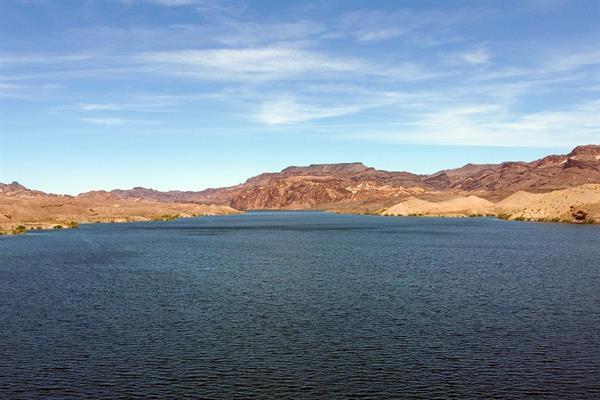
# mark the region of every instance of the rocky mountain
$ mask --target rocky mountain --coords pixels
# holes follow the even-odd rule
[[[44,192],[30,189],[26,187],[15,181],[9,184],[5,184],[0,182],[0,196],[11,197],[17,198],[18,197],[42,197],[53,196]]]
[[[586,215],[581,221],[599,221],[600,215],[600,145],[577,146],[567,155],[552,155],[530,162],[506,162],[498,164],[472,164],[427,175],[378,170],[360,163],[316,164],[303,167],[293,166],[274,173],[263,173],[235,186],[199,191],[160,191],[139,187],[127,190],[93,191],[74,196],[49,194],[28,188],[16,182],[8,184],[0,183],[0,228],[8,229],[20,223],[46,226],[61,221],[109,221],[154,219],[177,215],[183,216],[233,213],[237,210],[278,209],[326,209],[341,212],[360,212],[398,214],[456,215],[507,214],[516,219],[571,221]]]
[[[244,183],[226,188],[210,189],[196,192],[188,191],[170,191],[164,192],[138,187],[129,190],[95,191],[84,193],[77,196],[82,198],[119,199],[141,200],[141,199],[165,202],[177,202],[228,205],[238,209],[306,209],[333,202],[359,200],[372,200],[422,192],[423,180],[424,176],[403,172],[393,172],[377,170],[360,163],[342,163],[338,164],[319,164],[302,167],[291,166],[277,173],[264,173],[250,178]]]
[[[582,185],[588,183],[600,183],[600,145],[587,145],[577,147],[567,155],[551,155],[532,162],[506,162],[495,165],[468,165],[458,169],[447,171],[443,171],[432,176],[442,180],[444,175],[448,177],[449,185],[441,188],[473,192],[477,191],[502,193],[513,193],[520,190],[537,191],[545,191],[561,189]]]
[[[600,146],[596,145],[578,146],[567,155],[553,155],[531,162],[506,162],[499,164],[468,164],[459,168],[442,171],[429,175],[418,175],[405,172],[394,172],[377,170],[360,163],[310,165],[306,167],[289,167],[278,173],[267,173],[248,179],[245,183],[232,188],[219,189],[214,192],[223,194],[220,200],[238,209],[294,209],[317,208],[335,208],[335,204],[353,202],[364,204],[372,203],[375,208],[392,200],[415,195],[425,195],[435,193],[459,193],[474,194],[497,201],[517,191],[544,192],[578,186],[588,183],[600,183]]]
[[[103,200],[124,200],[227,205],[241,210],[264,209],[308,209],[312,208],[352,210],[357,207],[361,211],[390,206],[411,196],[416,196],[441,199],[445,195],[472,194],[494,201],[498,201],[518,191],[538,193],[578,186],[589,183],[600,183],[600,145],[577,146],[567,155],[552,155],[530,162],[506,162],[498,164],[467,164],[459,168],[446,170],[429,175],[419,175],[410,173],[379,170],[365,165],[359,162],[288,167],[279,172],[263,173],[234,186],[196,191],[161,191],[139,187],[127,190],[95,191],[79,194],[78,198]],[[0,196],[45,196],[45,193],[28,189],[17,183],[0,184]]]

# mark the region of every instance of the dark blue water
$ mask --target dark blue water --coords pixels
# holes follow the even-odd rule
[[[600,397],[600,227],[526,223],[478,219],[397,218],[285,212],[202,218],[167,222],[86,225],[77,230],[55,231],[0,238],[0,398],[509,398],[560,398],[591,399]]]

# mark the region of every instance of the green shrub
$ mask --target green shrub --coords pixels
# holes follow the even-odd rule
[[[166,214],[164,215],[158,216],[153,218],[153,221],[167,221],[174,220],[178,218],[179,218],[179,214],[171,215]]]
[[[56,225],[52,228],[55,229],[61,229],[64,227],[61,225]]]
[[[12,231],[13,234],[24,234],[27,230],[27,228],[23,225],[17,225]]]

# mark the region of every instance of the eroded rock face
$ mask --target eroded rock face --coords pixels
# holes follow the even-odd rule
[[[468,191],[493,191],[515,192],[521,190],[554,190],[577,186],[589,183],[600,183],[600,145],[588,145],[577,147],[567,155],[552,155],[529,163],[519,162],[506,162],[496,166],[488,164],[486,168],[471,174],[467,171],[463,178],[452,185],[453,188]]]
[[[242,189],[237,193],[231,192],[231,205],[241,209],[284,208],[309,208],[326,203],[357,200],[375,202],[386,196],[398,196],[414,194],[416,189],[426,192],[438,191],[445,192],[475,192],[483,194],[504,193],[504,197],[519,190],[538,191],[558,190],[590,183],[600,183],[600,145],[595,145],[577,146],[571,153],[564,155],[551,155],[532,162],[506,162],[499,164],[468,164],[460,168],[446,170],[430,175],[417,175],[404,172],[393,172],[377,170],[360,163],[310,165],[306,167],[289,167],[278,173],[261,174],[241,185]]]
[[[251,188],[246,189],[233,199],[231,203],[232,207],[242,210],[257,209],[279,209],[294,208],[298,209],[311,208],[319,204],[340,201],[351,198],[352,193],[345,188],[344,180],[340,179],[325,177],[313,177],[296,179],[292,178],[277,180],[266,186]]]
[[[0,196],[13,197],[45,197],[50,195],[42,191],[34,190],[30,189],[26,187],[15,181],[11,182],[13,183],[8,184],[0,183]]]
[[[568,188],[590,183],[600,183],[600,145],[577,146],[567,155],[551,155],[532,162],[506,162],[499,164],[467,164],[463,167],[441,171],[430,175],[419,175],[410,173],[378,170],[360,163],[318,164],[288,167],[279,172],[261,174],[250,178],[245,182],[235,186],[197,191],[169,191],[165,192],[139,187],[127,190],[97,191],[80,194],[78,198],[101,201],[112,200],[126,200],[228,205],[240,210],[259,209],[296,209],[321,208],[325,205],[346,202],[376,203],[384,199],[404,197],[426,193],[471,193],[488,198],[502,199],[518,191],[541,192]],[[8,185],[0,183],[0,194],[8,196],[47,196],[44,192],[32,191],[14,182]]]

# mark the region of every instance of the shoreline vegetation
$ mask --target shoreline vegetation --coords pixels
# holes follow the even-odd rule
[[[182,218],[191,218],[205,216],[209,215],[199,215],[181,216],[177,214],[175,215],[163,215],[155,217],[143,219],[139,218],[120,218],[108,220],[82,221],[59,221],[33,222],[26,222],[20,223],[12,228],[4,228],[0,229],[0,236],[7,235],[17,235],[24,234],[28,232],[69,229],[77,229],[82,225],[120,223],[143,222],[153,222],[170,221]]]
[[[13,227],[0,227],[0,236],[9,235],[20,235],[29,232],[69,229],[76,229],[83,225],[121,223],[144,222],[159,222],[172,221],[177,219],[181,219],[211,216],[221,216],[238,214],[242,212],[235,213],[187,215],[183,216],[178,214],[172,215],[163,215],[146,218],[118,218],[106,220],[61,221],[29,222],[23,222]]]

